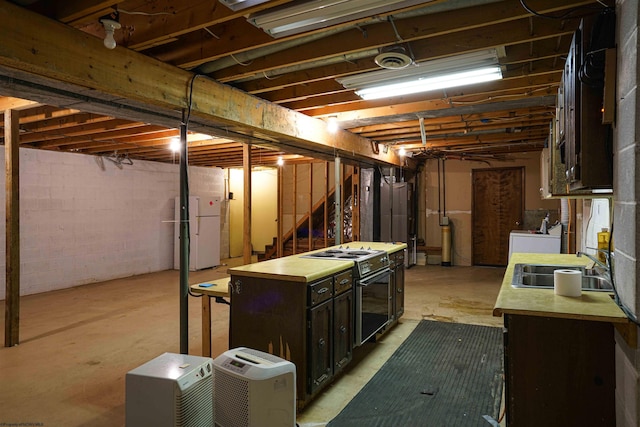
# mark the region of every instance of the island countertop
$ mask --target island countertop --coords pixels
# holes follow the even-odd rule
[[[517,263],[563,265],[573,265],[590,266],[593,262],[585,257],[578,257],[574,254],[555,254],[513,253],[503,279],[502,285],[493,310],[493,315],[499,317],[505,314],[512,314],[610,322],[615,323],[629,323],[628,319],[624,313],[614,302],[611,293],[598,291],[582,291],[581,297],[569,297],[556,295],[552,289],[514,288],[511,284],[514,272],[514,267]]]
[[[238,275],[247,277],[270,278],[275,278],[279,280],[299,282],[311,282],[345,270],[353,267],[354,262],[350,260],[322,259],[314,258],[305,258],[304,255],[313,252],[320,252],[329,249],[335,249],[341,247],[339,245],[314,251],[313,251],[231,268],[227,271],[231,275]],[[349,242],[342,245],[353,249],[366,248],[364,249],[385,250],[388,254],[407,248],[406,243],[362,242]]]

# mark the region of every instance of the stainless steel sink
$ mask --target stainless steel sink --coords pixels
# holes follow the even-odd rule
[[[593,269],[587,269],[581,266],[554,265],[534,264],[516,264],[514,267],[514,273],[512,281],[512,286],[516,288],[542,288],[553,289],[554,285],[554,270],[561,269],[577,270],[583,272],[582,281],[582,289],[594,291],[612,291],[612,287],[607,277],[600,275]]]

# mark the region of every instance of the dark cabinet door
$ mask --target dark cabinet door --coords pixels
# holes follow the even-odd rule
[[[616,426],[615,405],[616,382],[615,363],[615,346],[612,323],[604,322],[517,315],[505,315],[505,326],[508,332],[505,338],[505,358],[507,421],[509,426],[580,427]]]
[[[353,338],[353,331],[352,329],[353,321],[352,317],[354,304],[353,297],[353,291],[350,290],[343,293],[334,299],[334,325],[333,329],[334,345],[334,374],[336,374],[346,366],[352,360]]]
[[[308,393],[313,394],[320,387],[332,377],[333,357],[332,344],[332,328],[333,306],[333,300],[329,300],[309,310],[308,335],[309,350],[308,353],[309,373],[308,380]]]

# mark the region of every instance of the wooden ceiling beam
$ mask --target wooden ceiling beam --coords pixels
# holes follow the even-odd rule
[[[438,138],[443,136],[480,134],[486,132],[492,132],[503,131],[506,129],[525,129],[529,130],[537,128],[549,133],[549,124],[553,118],[547,117],[535,120],[515,122],[506,124],[497,123],[490,125],[485,125],[468,127],[460,123],[456,126],[452,125],[435,129],[426,129],[427,139]],[[421,133],[419,128],[416,129],[408,129],[403,132],[385,133],[373,133],[367,134],[368,138],[378,142],[396,141],[402,143],[408,140],[421,140]]]
[[[121,23],[125,26],[131,28],[128,34],[123,35],[121,42],[131,49],[140,51],[189,34],[199,32],[200,30],[237,19],[245,19],[243,15],[287,3],[293,0],[272,0],[265,4],[255,6],[241,11],[235,12],[223,5],[219,1],[179,2],[171,0],[154,0],[152,9],[149,9],[148,1],[141,1],[139,6],[132,10],[144,15],[121,14]],[[262,32],[264,43],[274,39]],[[186,43],[177,43],[176,45],[179,49]],[[157,14],[163,11],[167,14]],[[217,41],[212,36],[212,41]],[[150,14],[145,17],[144,13]],[[221,39],[220,43],[225,43]],[[162,24],[158,25],[159,20]]]
[[[372,57],[346,62],[342,62],[315,68],[271,76],[267,74],[268,78],[258,78],[233,84],[233,86],[253,94],[261,94],[286,88],[292,86],[309,84],[327,79],[334,80],[338,77],[362,72],[368,70],[376,70],[377,66]],[[507,56],[501,59],[502,64],[514,64],[533,61],[546,58],[554,58],[562,52],[568,51],[568,46],[561,45],[563,50],[558,51],[557,36],[555,35],[549,38],[535,41],[535,57],[530,56],[530,41],[508,46],[506,50]],[[570,37],[564,37],[567,41],[567,45],[570,41]]]
[[[210,127],[212,132],[224,133],[230,137],[235,133],[235,138],[242,134],[253,143],[275,144],[284,150],[296,153],[313,153],[324,156],[340,155],[345,159],[367,163],[383,163],[399,165],[403,163],[397,154],[374,152],[369,141],[349,132],[330,133],[324,121],[313,118],[259,99],[207,78],[195,78],[193,74],[119,46],[112,50],[104,49],[101,40],[5,1],[0,1],[0,24],[7,32],[0,46],[0,66],[9,68],[22,79],[40,81],[44,78],[59,82],[65,97],[82,96],[85,103],[90,97],[103,98],[100,109],[128,116],[134,121],[138,117],[154,117],[156,124],[165,126],[179,116],[179,112],[191,105],[191,128],[200,130]],[[38,101],[42,92],[34,92],[27,97]],[[89,56],[86,51],[102,53]],[[38,33],[31,30],[35,27],[39,28]]]
[[[308,106],[317,104],[314,97],[331,96],[341,93],[345,93],[362,105],[388,104],[390,100],[364,101],[359,99],[352,91],[348,91],[335,81],[318,82],[292,87],[274,92],[262,94],[262,97],[273,102],[279,103],[294,109],[303,109]],[[531,74],[523,74],[521,70],[513,70],[505,72],[502,80],[474,86],[473,92],[478,94],[519,88],[525,91],[551,85],[557,86],[564,67],[551,68],[550,64],[540,64]],[[423,93],[414,96],[415,98],[430,99],[441,98],[444,92],[452,98],[469,92],[469,88],[465,86]],[[359,108],[356,104],[351,104],[350,108]]]
[[[121,119],[114,119],[104,116],[98,116],[94,120],[90,120],[83,124],[77,124],[67,127],[48,127],[43,130],[39,129],[35,132],[23,134],[21,137],[21,143],[32,143],[38,140],[45,140],[63,138],[63,144],[75,137],[85,138],[87,137],[92,138],[97,134],[104,134],[112,131],[136,129],[144,124]]]
[[[13,110],[18,111],[26,110],[32,108],[43,105],[37,102],[26,100],[18,98],[10,97],[0,97],[0,115],[3,115],[5,111]],[[1,126],[4,128],[4,125]]]
[[[96,141],[100,142],[124,136],[130,136],[132,132],[142,132],[146,131],[150,132],[164,130],[164,128],[157,126],[153,126],[143,125],[138,123],[137,126],[134,124],[111,130],[91,133],[83,133],[74,136],[64,135],[48,135],[37,137],[38,134],[28,135],[30,138],[21,139],[21,144],[27,144],[35,148],[46,148],[52,146],[72,146],[79,143],[88,143]]]
[[[457,115],[425,119],[425,126],[440,127],[458,123],[462,123],[472,125],[476,123],[490,123],[496,120],[510,122],[510,121],[523,120],[526,118],[545,117],[552,115],[550,107],[538,107],[536,108],[527,108],[517,109],[510,111],[510,118],[507,120],[503,111],[478,114],[470,114],[462,116]],[[348,129],[351,131],[360,134],[370,132],[374,132],[400,130],[412,127],[419,127],[419,119],[414,120],[399,122],[390,122],[366,126],[361,126]]]
[[[468,30],[517,19],[527,18],[530,14],[516,2],[498,2],[479,6],[394,20],[400,39],[407,43],[429,37],[445,36],[453,32]],[[398,40],[389,23],[384,21],[346,30],[312,43],[305,44],[307,52],[301,47],[296,47],[255,60],[253,65],[247,68],[262,71],[277,68],[283,64],[300,63],[310,59],[309,54],[314,51],[313,58],[320,58],[335,54],[335,47],[339,46],[343,49],[342,54],[375,47],[382,47],[396,44]],[[216,59],[222,56],[229,47],[223,48],[224,44],[217,45],[212,44],[191,56],[177,59],[175,63],[180,66],[189,67]],[[559,2],[552,0],[540,0],[535,3],[539,13],[551,13],[593,3],[593,1],[567,1]],[[240,33],[229,37],[236,53],[240,50],[252,50],[263,46],[245,38]],[[241,71],[239,67],[234,67],[232,74],[240,76],[248,70]],[[227,74],[215,73],[214,77],[222,81],[228,81],[222,78]],[[366,38],[361,29],[366,30]],[[237,27],[236,32],[241,31]]]
[[[522,16],[522,7],[514,2],[520,12],[507,20],[487,19],[493,16],[483,9],[491,7],[486,5],[452,11],[451,17],[461,13],[469,13],[467,9],[474,9],[478,16],[474,20],[483,26],[482,37],[478,37],[478,29],[476,25],[470,26],[460,25],[460,20],[452,17],[440,20],[439,14],[420,18],[416,36],[402,37],[405,43],[409,43],[418,61],[425,59],[434,59],[454,54],[542,39],[559,35],[572,33],[580,21],[575,22],[572,26],[549,20],[538,22],[535,33],[531,34],[526,24],[527,18]],[[276,69],[317,61],[324,58],[338,57],[365,50],[369,50],[395,44],[397,40],[387,23],[371,25],[367,27],[367,38],[363,37],[359,29],[353,29],[265,56],[253,59],[250,64],[231,66],[210,75],[223,83],[259,75]],[[447,22],[440,31],[429,31],[436,22]],[[504,5],[499,2],[492,5]]]
[[[40,0],[27,6],[28,9],[64,23],[72,25],[81,25],[90,19],[94,19],[96,16],[103,15],[112,10],[125,0]]]

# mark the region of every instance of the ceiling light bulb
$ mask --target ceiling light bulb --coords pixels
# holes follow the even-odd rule
[[[114,49],[116,46],[116,42],[114,38],[114,31],[121,28],[121,24],[115,20],[109,19],[102,19],[99,21],[103,24],[105,31],[104,46],[109,49]]]
[[[180,140],[177,138],[173,138],[170,142],[170,147],[169,147],[174,153],[179,151],[181,146]]]
[[[330,132],[335,133],[338,129],[338,127],[337,116],[329,116],[327,120],[327,127]]]
[[[406,155],[406,151],[404,147],[400,147],[399,151],[398,149],[398,154],[403,157]]]
[[[282,155],[281,157],[280,155],[277,159],[277,165],[279,166],[283,166],[284,162]]]

